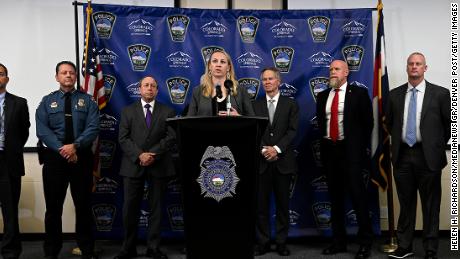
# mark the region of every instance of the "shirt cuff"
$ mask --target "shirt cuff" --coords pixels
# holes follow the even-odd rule
[[[280,149],[277,145],[274,145],[273,147],[277,152],[278,154],[282,153]]]

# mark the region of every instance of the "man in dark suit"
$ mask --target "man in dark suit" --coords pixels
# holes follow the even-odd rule
[[[293,141],[296,135],[298,126],[298,106],[295,100],[280,95],[279,88],[281,81],[280,73],[277,68],[272,67],[263,69],[261,75],[261,79],[267,97],[258,100],[253,104],[255,113],[258,116],[269,117],[270,122],[262,138],[261,149],[261,154],[258,187],[258,193],[256,231],[258,243],[255,250],[255,256],[262,255],[270,251],[270,225],[269,204],[272,190],[274,194],[276,207],[276,236],[275,240],[277,253],[282,256],[289,256],[290,252],[286,245],[286,240],[288,235],[289,223],[289,188],[292,177],[297,171],[297,164],[293,145]]]
[[[394,89],[390,92],[387,111],[387,124],[391,137],[391,147],[395,181],[400,205],[400,212],[397,229],[398,249],[388,256],[394,258],[402,258],[412,255],[412,243],[414,234],[416,218],[417,194],[418,189],[422,206],[423,222],[423,244],[425,251],[425,258],[437,258],[439,223],[439,216],[441,196],[441,171],[447,164],[445,148],[451,134],[450,105],[450,94],[448,89],[427,82],[424,77],[427,67],[424,54],[416,52],[408,56],[406,69],[408,76],[408,82]]]
[[[366,89],[348,84],[347,79],[349,72],[347,64],[341,60],[335,60],[329,65],[330,76],[329,80],[330,88],[318,94],[317,103],[317,118],[321,137],[320,154],[328,185],[331,204],[331,220],[333,236],[333,241],[331,245],[323,250],[323,254],[330,255],[347,251],[346,237],[344,197],[349,193],[356,215],[359,228],[358,239],[360,246],[355,258],[366,258],[370,256],[373,235],[371,221],[367,204],[366,185],[363,175],[363,170],[367,156],[367,149],[369,145],[373,124],[371,103]]]
[[[140,207],[144,192],[144,182],[148,181],[148,201],[150,208],[147,237],[147,256],[156,259],[164,259],[168,257],[159,249],[160,241],[160,230],[161,202],[169,176],[175,175],[170,150],[174,136],[172,129],[166,125],[166,119],[176,116],[173,110],[155,100],[158,93],[158,86],[156,80],[150,76],[140,79],[139,86],[141,99],[122,110],[119,132],[119,143],[124,154],[122,160],[120,173],[123,177],[124,189],[123,221],[124,229],[124,240],[122,250],[114,259],[127,259],[137,256],[136,241]]]
[[[28,138],[30,125],[27,101],[23,98],[11,94],[6,91],[6,87],[9,81],[8,70],[4,65],[0,63],[0,200],[2,211],[4,227],[4,232],[1,244],[1,253],[4,259],[10,259],[19,258],[22,248],[19,234],[18,211],[18,205],[20,197],[21,187],[21,177],[25,174],[23,154],[23,148]]]

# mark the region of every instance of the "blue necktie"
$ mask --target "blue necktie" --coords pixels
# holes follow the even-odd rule
[[[411,90],[411,95],[408,110],[407,120],[406,131],[406,142],[411,148],[416,142],[416,123],[417,103],[417,92],[416,88],[413,87]]]

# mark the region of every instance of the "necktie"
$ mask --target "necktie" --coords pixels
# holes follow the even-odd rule
[[[3,148],[4,146],[4,135],[5,129],[3,128],[4,124],[4,110],[5,106],[4,103],[1,107],[0,105],[0,148]]]
[[[270,99],[269,102],[268,110],[269,116],[269,120],[271,125],[272,124],[274,116],[275,111],[275,107],[274,104],[275,100],[274,99]]]
[[[417,100],[417,92],[416,88],[413,87],[411,90],[411,95],[408,108],[407,122],[406,129],[406,143],[410,146],[412,147],[416,142],[416,120]]]
[[[151,124],[152,116],[152,114],[150,110],[151,105],[149,104],[145,104],[144,106],[146,109],[146,116],[145,118],[147,127],[150,128]]]
[[[338,123],[338,113],[339,93],[339,89],[334,89],[335,91],[331,106],[330,123],[330,132],[329,132],[331,140],[335,142],[336,140],[337,142],[339,134]]]
[[[72,93],[68,92],[64,94],[65,98],[65,111],[64,109],[65,117],[65,129],[64,144],[69,144],[73,143],[74,139],[73,126],[71,100],[71,94]]]

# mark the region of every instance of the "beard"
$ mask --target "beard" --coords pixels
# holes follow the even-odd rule
[[[338,78],[331,78],[329,81],[329,86],[333,88],[337,88],[340,87],[339,83],[340,83]]]

